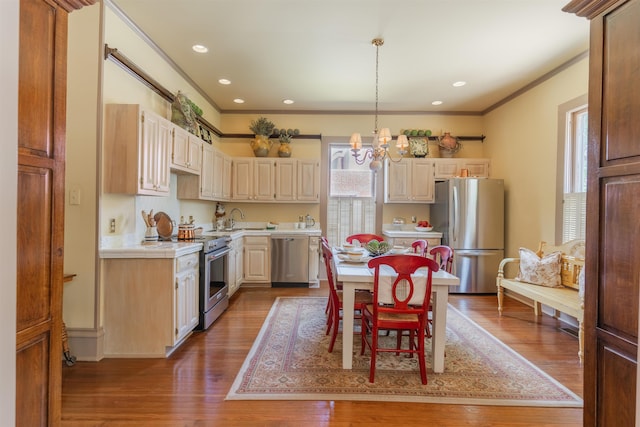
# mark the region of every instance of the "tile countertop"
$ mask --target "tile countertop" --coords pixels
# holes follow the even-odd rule
[[[155,242],[121,245],[115,245],[108,247],[101,247],[99,252],[100,258],[175,258],[202,250],[202,243],[194,242],[181,242],[159,241]]]
[[[144,243],[139,242],[131,243],[122,243],[117,242],[104,243],[99,251],[100,258],[174,258],[202,250],[202,243],[194,242],[175,242],[163,241]],[[229,231],[212,231],[211,226],[204,227],[203,235],[208,236],[230,236],[233,240],[245,236],[269,236],[273,234],[320,236],[322,231],[317,225],[309,228],[301,229],[295,229],[293,224],[285,224],[279,225],[275,230],[269,230],[265,228],[261,228],[251,223],[246,223],[239,226],[248,227]]]

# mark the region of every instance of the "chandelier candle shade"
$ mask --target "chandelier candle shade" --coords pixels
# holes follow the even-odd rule
[[[384,44],[384,40],[380,38],[374,38],[371,43],[376,47],[376,80],[375,84],[376,88],[375,99],[375,112],[374,133],[371,147],[366,149],[361,156],[360,150],[362,149],[362,138],[359,132],[351,135],[350,142],[352,154],[357,164],[363,165],[367,158],[372,159],[368,167],[375,172],[381,169],[385,158],[388,158],[395,162],[399,162],[406,153],[408,144],[407,138],[404,134],[399,136],[396,146],[400,158],[394,161],[389,152],[389,144],[392,140],[392,136],[389,128],[383,128],[378,131],[378,92],[379,70],[379,47]]]

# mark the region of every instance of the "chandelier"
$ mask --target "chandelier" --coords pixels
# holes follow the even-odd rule
[[[379,47],[384,44],[383,38],[374,38],[371,43],[376,47],[375,80],[375,110],[374,133],[371,147],[366,149],[361,154],[362,146],[362,138],[359,132],[351,135],[350,142],[352,154],[357,164],[362,166],[368,158],[372,160],[369,165],[370,169],[376,172],[381,169],[385,158],[387,158],[398,163],[407,152],[408,141],[406,135],[399,135],[396,146],[400,157],[397,160],[392,158],[389,151],[389,144],[392,140],[392,136],[389,128],[383,128],[378,131],[378,96],[379,66]]]

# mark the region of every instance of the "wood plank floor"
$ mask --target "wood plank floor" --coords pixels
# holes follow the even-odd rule
[[[63,367],[62,412],[63,426],[368,426],[374,425],[397,426],[582,426],[582,409],[563,408],[506,407],[400,403],[325,401],[223,401],[254,340],[276,296],[323,296],[327,294],[326,282],[319,289],[243,288],[232,298],[229,310],[206,332],[196,333],[168,359],[105,359],[99,362],[78,362],[72,367]],[[505,298],[505,314],[498,318],[496,295],[451,295],[451,304],[576,393],[582,397],[583,374],[577,358],[578,340],[560,329],[561,323],[548,315],[536,320],[532,309],[510,298]]]

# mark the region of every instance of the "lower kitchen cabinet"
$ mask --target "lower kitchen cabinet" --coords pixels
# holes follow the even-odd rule
[[[312,236],[309,239],[309,284],[310,286],[319,284],[319,270],[320,248],[320,237]]]
[[[242,282],[243,274],[243,253],[244,247],[242,238],[233,239],[229,244],[230,250],[227,260],[227,271],[228,293],[230,298],[239,288]]]
[[[104,357],[168,357],[198,324],[198,300],[199,264],[198,251],[176,258],[111,258],[103,260],[104,284]]]
[[[270,284],[271,279],[270,252],[270,236],[244,236],[244,261],[243,284],[253,283],[261,283]]]

